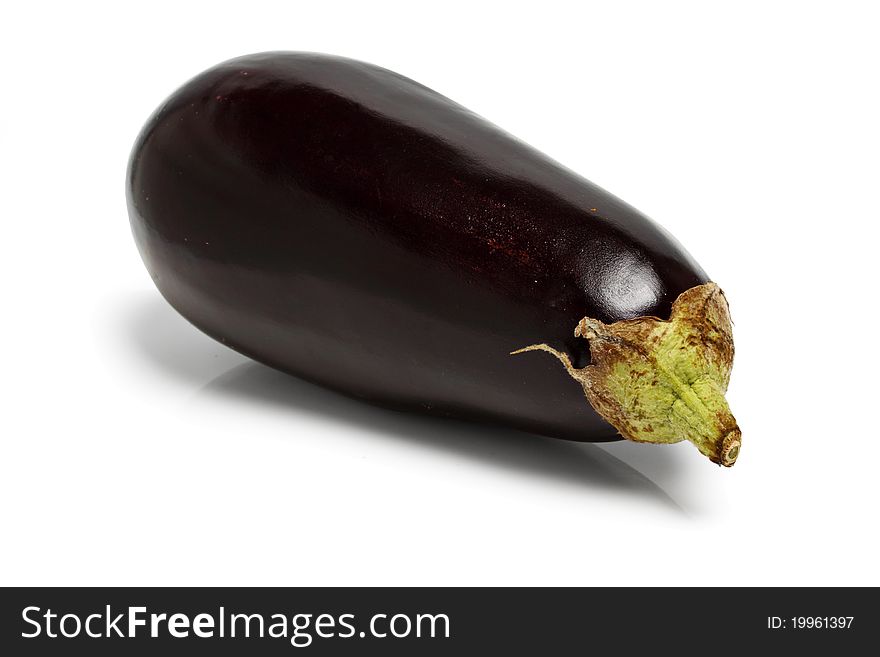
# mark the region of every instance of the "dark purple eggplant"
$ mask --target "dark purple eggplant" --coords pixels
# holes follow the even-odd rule
[[[444,96],[391,71],[357,61],[311,53],[266,53],[233,59],[200,74],[174,93],[151,117],[137,139],[129,164],[127,192],[129,213],[137,246],[156,285],[170,304],[203,332],[258,361],[342,392],[384,406],[489,422],[565,439],[598,442],[622,437],[647,442],[690,440],[713,461],[731,466],[739,451],[740,433],[724,399],[734,351],[724,294],[671,236],[635,209]]]

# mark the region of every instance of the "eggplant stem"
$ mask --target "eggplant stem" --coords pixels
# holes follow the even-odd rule
[[[578,370],[574,368],[568,355],[555,349],[544,343],[529,346],[510,352],[510,355],[516,355],[531,351],[544,351],[553,355],[562,363],[570,375],[575,378],[579,378],[575,374]]]
[[[571,377],[580,383],[592,407],[625,438],[638,442],[675,443],[687,439],[712,461],[730,467],[737,459],[741,446],[741,432],[724,397],[729,380],[733,357],[732,325],[725,296],[714,282],[687,289],[676,300],[669,320],[646,316],[606,324],[596,319],[585,317],[576,326],[574,334],[590,341],[591,364],[581,369],[574,368],[568,355],[542,343],[512,351],[511,355],[532,351],[545,351],[558,359]]]

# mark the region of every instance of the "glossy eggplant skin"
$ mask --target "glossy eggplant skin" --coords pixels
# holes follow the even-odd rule
[[[684,290],[709,281],[705,273],[670,235],[635,209],[446,97],[389,70],[347,59],[312,53],[266,53],[230,60],[199,75],[176,92],[153,114],[137,139],[129,164],[127,191],[130,219],[137,245],[156,286],[175,309],[205,333],[258,361],[339,391],[384,406],[481,421],[566,439],[596,442],[620,437],[590,406],[581,390],[554,358],[537,354],[509,355],[515,349],[542,341],[568,353],[578,368],[590,362],[587,342],[572,335],[577,322],[586,315],[607,322],[644,315],[668,316],[672,301]]]

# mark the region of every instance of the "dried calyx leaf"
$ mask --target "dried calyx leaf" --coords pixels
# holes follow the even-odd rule
[[[685,291],[675,300],[669,321],[647,316],[606,324],[591,318],[583,318],[575,329],[575,336],[589,339],[592,359],[589,366],[579,369],[573,367],[568,355],[545,344],[536,344],[511,353],[515,354],[538,350],[549,352],[560,360],[568,372],[583,388],[587,398],[597,412],[626,438],[637,442],[674,443],[687,439],[712,461],[725,466],[732,466],[740,451],[741,433],[725,399],[734,353],[730,315],[727,302],[720,288],[711,282]]]

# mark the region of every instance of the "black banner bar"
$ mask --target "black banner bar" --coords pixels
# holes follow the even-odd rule
[[[90,655],[164,655],[220,654],[375,654],[440,655],[466,650],[511,650],[541,654],[586,654],[599,651],[672,650],[749,647],[824,650],[838,650],[873,644],[878,620],[876,589],[811,588],[780,589],[654,588],[503,588],[499,589],[419,588],[25,588],[0,591],[0,622],[3,655],[51,655],[83,650]]]

